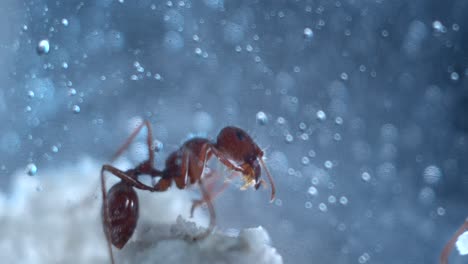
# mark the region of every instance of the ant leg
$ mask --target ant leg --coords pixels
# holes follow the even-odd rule
[[[122,180],[133,187],[138,189],[150,191],[156,191],[153,186],[149,186],[145,184],[130,176],[126,173],[110,165],[103,165],[101,171],[101,178],[105,177],[104,176],[104,171],[108,171]]]
[[[149,157],[148,161],[151,168],[152,166],[153,168],[154,159],[152,136],[152,132],[151,125],[148,120],[146,120],[140,124],[132,133],[127,139],[125,142],[117,151],[113,156],[111,160],[111,163],[115,161],[129,146],[138,134],[144,125],[145,126],[147,127],[147,142]]]
[[[443,264],[447,264],[449,256],[459,236],[465,232],[467,229],[468,231],[468,217],[460,228],[459,228],[446,245],[445,245],[440,257],[440,263]]]
[[[203,233],[196,238],[197,239],[202,239],[209,235],[211,233],[215,226],[216,217],[214,208],[210,197],[208,192],[205,187],[203,182],[201,178],[199,181],[199,186],[201,190],[203,196],[203,200],[205,200],[207,204],[210,215],[210,219],[209,226],[205,233]]]
[[[237,166],[228,160],[223,153],[218,150],[215,146],[211,146],[211,150],[212,150],[214,155],[218,158],[220,162],[230,169],[243,173],[244,171],[245,170],[241,167]]]
[[[217,190],[213,192],[214,186],[211,185],[213,184],[208,185],[208,190],[209,194],[210,202],[212,201],[229,186],[231,180],[237,175],[233,174],[232,174],[228,176],[228,177],[223,183],[221,187]],[[198,200],[193,200],[191,209],[190,213],[190,217],[192,218],[195,210],[198,207],[203,205],[203,204],[209,202],[204,199],[196,199]],[[218,178],[219,174],[215,173],[212,173],[216,175],[214,177]],[[209,177],[210,177],[211,180],[211,174]]]

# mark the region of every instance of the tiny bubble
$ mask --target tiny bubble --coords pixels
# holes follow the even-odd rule
[[[331,169],[333,167],[333,163],[331,161],[327,160],[328,161],[325,161],[324,165],[327,169]]]
[[[318,195],[318,191],[315,186],[310,186],[308,190],[308,193],[313,196],[314,196]]]
[[[306,39],[310,39],[313,38],[314,34],[313,30],[311,28],[307,27],[305,28],[304,28],[303,32],[304,36]]]
[[[340,76],[342,80],[348,80],[348,74],[344,72],[343,73],[342,72]]]
[[[308,165],[310,161],[308,157],[304,156],[305,157],[302,157],[301,161],[303,165]]]
[[[29,92],[28,90],[28,97],[30,98],[34,98],[35,94],[31,89]]]
[[[343,196],[339,198],[341,199],[339,200],[342,205],[347,205],[348,201],[347,197]]]
[[[459,79],[459,74],[456,72],[452,72],[450,76],[450,78],[454,81],[460,80]]]
[[[325,212],[327,211],[327,205],[323,203],[320,203],[318,207],[320,211]]]
[[[441,216],[445,215],[445,209],[442,207],[438,207],[437,209],[437,213],[440,217]]]
[[[66,27],[66,25],[67,27],[69,23],[67,19],[65,18],[64,17],[61,21],[62,25]]]
[[[306,202],[305,203],[305,208],[307,209],[311,209],[312,207],[312,203],[308,201]]]
[[[71,97],[72,96],[76,95],[77,92],[76,91],[74,88],[70,88],[68,91],[68,93]]]
[[[336,197],[332,195],[331,194],[328,198],[328,202],[331,204],[335,204],[336,202]]]
[[[40,55],[48,54],[50,50],[50,45],[48,40],[46,39],[40,41],[39,42],[36,49],[37,53]]]
[[[30,176],[32,176],[36,175],[37,171],[37,168],[35,164],[34,163],[30,163],[29,165],[28,163],[26,170],[27,170],[27,174]]]
[[[78,105],[74,105],[72,108],[72,111],[76,114],[80,113],[81,110],[79,106]]]
[[[366,181],[366,182],[370,181],[371,177],[371,175],[367,172],[363,172],[361,176],[362,180]]]
[[[51,147],[51,151],[55,153],[57,153],[59,149],[58,148],[58,147],[54,145]]]
[[[268,118],[266,114],[262,111],[259,111],[256,115],[256,120],[258,124],[262,125],[266,125],[268,122]]]
[[[320,111],[317,111],[316,115],[318,119],[322,121],[326,120],[326,115],[324,111],[322,110],[318,110]]]
[[[288,143],[292,143],[293,141],[293,136],[291,134],[287,134],[285,138],[286,142]]]

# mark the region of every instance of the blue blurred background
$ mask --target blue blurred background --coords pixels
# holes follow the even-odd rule
[[[468,2],[463,0],[447,1],[406,0],[342,1],[240,1],[209,0],[197,1],[105,0],[87,1],[32,1],[2,0],[0,6],[0,191],[10,192],[10,175],[17,169],[52,168],[75,162],[85,155],[106,163],[132,129],[134,121],[143,118],[152,122],[156,138],[165,146],[157,155],[157,166],[161,167],[166,156],[192,135],[214,138],[225,125],[237,125],[249,132],[266,152],[267,163],[277,184],[277,200],[268,204],[269,190],[240,192],[234,185],[215,201],[220,231],[262,225],[268,230],[277,249],[287,263],[436,263],[440,250],[468,214],[468,118]],[[452,255],[453,263],[467,262],[467,258]]]

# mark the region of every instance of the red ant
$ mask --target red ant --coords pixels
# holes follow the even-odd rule
[[[448,259],[451,252],[456,242],[460,235],[461,235],[466,231],[468,231],[468,218],[466,218],[465,221],[461,227],[459,228],[446,245],[445,245],[440,257],[440,263],[443,264],[448,264]]]
[[[204,138],[193,138],[187,141],[177,150],[170,154],[166,160],[164,170],[159,170],[154,167],[154,150],[152,142],[152,134],[150,122],[146,121],[138,126],[112,158],[112,162],[126,150],[143,126],[147,126],[147,142],[149,158],[134,168],[122,171],[110,165],[103,165],[101,171],[101,180],[103,203],[103,224],[112,264],[114,261],[111,243],[120,250],[124,246],[132,235],[136,227],[139,214],[138,196],[133,188],[155,192],[167,191],[173,181],[180,190],[198,182],[202,195],[202,199],[193,201],[191,212],[192,216],[196,207],[206,203],[210,214],[209,226],[206,232],[193,239],[202,239],[212,232],[215,224],[215,212],[211,201],[214,197],[205,186],[204,179],[208,177],[204,172],[207,161],[214,155],[228,168],[241,173],[245,182],[244,188],[253,185],[258,189],[264,182],[261,178],[261,165],[264,169],[271,185],[271,202],[275,196],[275,188],[273,180],[262,158],[264,153],[246,132],[236,127],[225,127],[218,133],[216,143]],[[122,180],[106,191],[104,174],[106,170]],[[138,180],[138,176],[144,174],[160,180],[153,186],[147,185]],[[218,193],[222,191],[224,187]]]

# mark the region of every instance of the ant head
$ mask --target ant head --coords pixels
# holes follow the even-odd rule
[[[243,176],[245,183],[244,188],[254,185],[257,190],[264,182],[261,178],[261,167],[264,167],[271,184],[272,192],[271,200],[273,200],[275,195],[275,190],[273,181],[269,172],[264,163],[263,158],[264,153],[247,133],[242,129],[235,127],[225,127],[220,132],[217,138],[216,148],[225,155],[228,160],[234,165],[243,169]]]
[[[239,165],[243,165],[245,163],[250,163],[252,166],[252,162],[263,155],[263,153],[259,147],[255,143],[251,137],[243,130],[239,128],[235,127],[224,127],[220,132],[217,138],[216,147],[230,159],[230,160]]]

